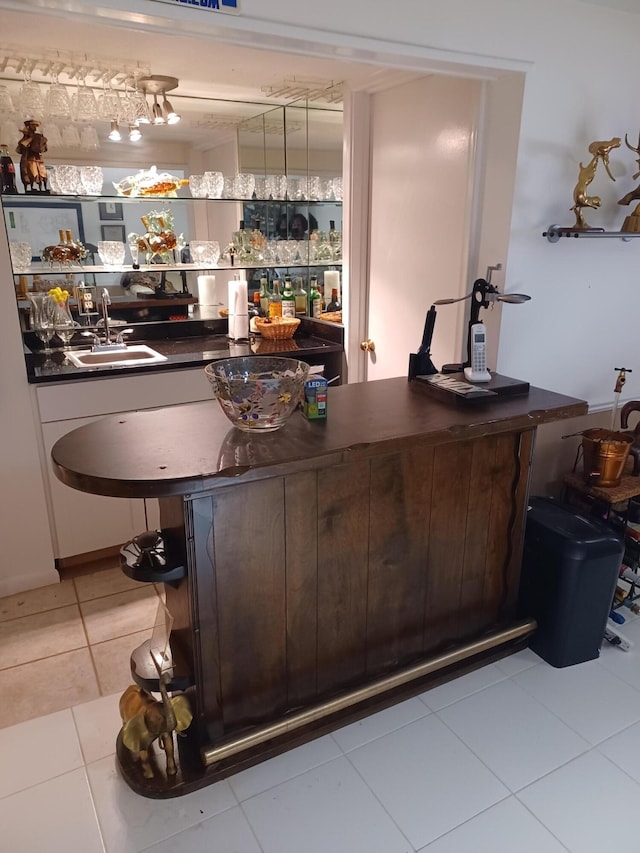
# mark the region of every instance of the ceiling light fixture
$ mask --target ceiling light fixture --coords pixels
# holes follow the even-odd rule
[[[154,75],[147,77],[143,77],[136,80],[136,88],[146,96],[153,95],[153,106],[151,112],[151,120],[154,125],[175,124],[180,121],[180,116],[166,97],[166,93],[177,88],[179,84],[178,78],[159,75]],[[158,102],[158,97],[162,97],[162,105]]]
[[[142,138],[142,133],[136,125],[129,125],[129,141],[134,142],[139,142]]]
[[[121,141],[121,135],[118,124],[117,120],[111,120],[110,125],[110,131],[108,135],[109,140],[118,142]]]
[[[168,124],[176,124],[181,120],[181,116],[175,111],[171,103],[167,98],[164,94],[162,105]]]
[[[152,124],[158,126],[166,123],[166,121],[162,111],[162,108],[158,102],[157,95],[154,95],[154,101],[152,109]]]

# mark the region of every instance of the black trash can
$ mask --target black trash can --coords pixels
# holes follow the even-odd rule
[[[623,540],[603,521],[578,514],[574,508],[549,498],[531,497],[527,516],[519,602],[520,616],[536,618],[539,626],[529,645],[543,660],[556,667],[565,667],[598,658],[620,570],[624,548]]]

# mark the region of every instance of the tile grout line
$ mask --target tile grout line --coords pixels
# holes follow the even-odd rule
[[[87,647],[90,658],[99,695],[99,697],[103,695],[100,681],[95,660],[86,625],[82,608],[79,602],[79,607],[83,631],[87,642]]]
[[[61,604],[57,606],[47,608],[29,613],[24,613],[5,619],[0,619],[0,627],[3,625],[7,625],[18,620],[42,615],[64,609],[64,608],[74,606],[79,606],[78,601],[73,601],[66,604]]]

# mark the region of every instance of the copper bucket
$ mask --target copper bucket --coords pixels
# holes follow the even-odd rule
[[[583,476],[587,484],[602,487],[615,487],[619,485],[633,440],[628,434],[599,428],[585,430],[582,434],[583,466]]]

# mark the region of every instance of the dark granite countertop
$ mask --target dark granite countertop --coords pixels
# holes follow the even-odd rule
[[[321,363],[326,355],[343,353],[342,328],[324,329],[318,324],[304,321],[291,341],[269,341],[254,335],[248,343],[235,344],[229,341],[226,335],[226,321],[210,321],[192,320],[182,322],[135,324],[126,324],[134,332],[126,337],[129,343],[145,343],[168,359],[159,363],[128,366],[105,366],[86,368],[76,367],[67,360],[62,349],[55,350],[48,358],[36,349],[39,342],[29,334],[25,335],[25,359],[29,383],[43,383],[92,379],[200,367],[214,360],[235,356],[258,354],[297,357],[315,364]],[[90,349],[90,341],[77,345],[75,338],[73,349]]]

